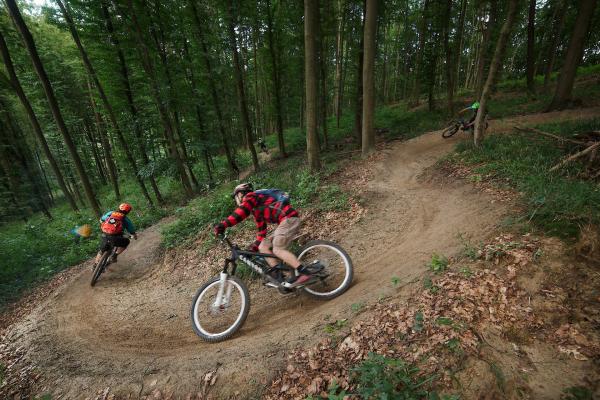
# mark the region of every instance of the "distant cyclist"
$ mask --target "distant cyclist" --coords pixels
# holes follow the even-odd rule
[[[461,116],[460,121],[461,121],[463,125],[463,129],[473,129],[473,125],[478,113],[480,107],[480,103],[478,101],[474,101],[471,105],[463,109],[458,112],[459,117],[463,114],[467,112],[471,111],[471,116],[467,123],[466,123],[462,117]]]
[[[291,205],[287,193],[277,189],[266,189],[254,191],[251,183],[243,183],[235,187],[232,195],[238,207],[230,216],[215,226],[214,233],[218,236],[224,233],[227,227],[231,227],[241,222],[249,216],[253,214],[258,230],[255,242],[251,245],[250,250],[268,254],[273,254],[298,271],[298,275],[291,276],[282,286],[292,288],[307,284],[313,279],[312,274],[322,267],[315,265],[309,267],[303,266],[294,254],[286,249],[299,232],[301,223],[298,213]],[[267,222],[279,225],[271,235],[267,238]],[[271,267],[275,267],[279,262],[273,258],[265,258]]]
[[[259,138],[258,140],[258,144],[261,150],[262,151],[267,154],[269,153],[268,150],[268,149],[262,138]]]
[[[116,262],[118,254],[120,254],[128,247],[130,240],[123,235],[126,230],[137,240],[136,230],[133,224],[127,215],[132,209],[131,205],[127,203],[121,203],[117,211],[109,211],[101,217],[100,221],[101,225],[102,235],[99,251],[95,260],[96,265],[100,260],[102,253],[109,249],[109,243],[116,247],[116,251],[110,260],[111,263]]]

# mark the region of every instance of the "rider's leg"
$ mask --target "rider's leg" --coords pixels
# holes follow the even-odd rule
[[[260,253],[269,254],[274,254],[272,250],[271,251],[272,246],[272,242],[269,238],[265,238],[260,244],[258,249]],[[265,257],[265,259],[269,265],[271,267],[275,267],[279,263],[277,259],[270,257]]]
[[[99,250],[96,256],[95,260],[95,264],[99,263],[101,258],[102,253],[107,250],[109,246],[108,245],[109,238],[103,234],[101,237],[101,241],[99,246]]]
[[[116,249],[115,253],[112,258],[112,262],[116,262],[117,260],[117,256],[125,251],[128,246],[130,242],[131,241],[127,238],[120,236],[122,237],[115,237],[113,240],[114,246],[115,244]]]

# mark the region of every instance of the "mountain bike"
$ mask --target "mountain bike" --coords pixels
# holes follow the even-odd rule
[[[339,296],[350,287],[353,277],[353,265],[350,256],[338,245],[332,242],[320,240],[310,241],[296,252],[296,256],[311,272],[312,279],[301,286],[290,289],[286,288],[284,284],[293,274],[297,274],[296,270],[286,265],[274,255],[243,250],[229,240],[226,235],[220,239],[231,249],[231,256],[225,259],[224,267],[221,273],[204,284],[194,296],[191,309],[191,319],[194,331],[199,337],[208,342],[218,342],[228,339],[238,331],[244,323],[250,310],[250,296],[246,285],[236,274],[238,261],[244,264],[261,277],[265,286],[276,289],[284,295],[298,291],[302,291],[317,299],[329,300]],[[276,267],[270,267],[266,261],[266,257],[280,261]]]
[[[100,276],[106,269],[111,262],[112,257],[115,255],[117,248],[112,241],[108,241],[108,249],[103,252],[101,256],[100,260],[93,269],[92,276],[90,284],[93,288]],[[127,238],[131,238],[131,235],[123,235]]]
[[[443,138],[450,138],[460,130],[467,132],[472,134],[474,132],[475,122],[470,122],[462,118],[457,118],[459,119],[452,120],[449,124],[447,128],[443,130],[442,135]],[[485,122],[485,129],[487,129],[489,125],[488,122],[488,115],[486,114],[484,118]]]

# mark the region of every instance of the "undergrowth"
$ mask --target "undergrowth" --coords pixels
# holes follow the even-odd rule
[[[362,399],[394,399],[417,400],[421,399],[440,400],[453,400],[459,398],[451,395],[440,396],[432,387],[437,375],[423,376],[418,367],[399,359],[384,356],[370,352],[367,358],[350,371],[351,383],[357,388],[351,392],[341,389],[336,383],[330,387],[326,399],[341,400],[350,396]],[[320,397],[311,397],[306,400],[322,399]]]
[[[349,194],[345,193],[338,185],[327,183],[326,178],[340,167],[338,163],[327,164],[321,173],[311,174],[304,164],[303,160],[297,157],[290,158],[267,165],[263,165],[263,169],[249,177],[248,181],[254,184],[255,188],[276,188],[281,189],[289,193],[294,207],[305,208],[313,208],[320,211],[343,210],[349,207]],[[231,196],[232,191],[237,182],[232,182],[223,185],[206,196],[199,197],[189,202],[187,206],[177,209],[175,213],[177,220],[162,229],[163,242],[169,249],[194,238],[201,230],[210,230],[213,224],[223,219],[233,211],[235,206]]]
[[[452,157],[455,161],[473,166],[473,172],[502,183],[507,183],[521,193],[527,212],[521,219],[532,223],[547,233],[564,238],[573,238],[577,235],[582,224],[591,223],[596,225],[600,224],[600,213],[598,209],[600,202],[600,186],[596,183],[585,179],[581,176],[586,167],[586,158],[570,164],[556,172],[549,172],[550,168],[555,165],[572,150],[559,147],[556,140],[518,134],[492,135],[487,137],[480,148],[475,148],[469,143],[464,142],[458,145],[456,154]],[[584,132],[600,129],[600,118],[591,120],[537,125],[538,129],[566,137],[578,132]]]

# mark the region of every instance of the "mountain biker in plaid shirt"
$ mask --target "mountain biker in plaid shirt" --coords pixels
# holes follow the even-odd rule
[[[311,269],[303,265],[294,254],[286,249],[299,232],[301,223],[297,211],[286,201],[281,201],[266,191],[254,191],[251,183],[242,183],[234,189],[233,196],[238,206],[233,213],[214,227],[214,233],[218,236],[223,234],[227,228],[236,225],[251,215],[254,217],[258,230],[256,239],[249,249],[252,251],[275,255],[295,270],[300,274],[292,276],[282,285],[287,288],[292,288],[309,283],[313,278]],[[279,224],[273,233],[267,238],[267,223]],[[266,257],[266,260],[271,267],[275,267],[279,263],[275,258]]]

